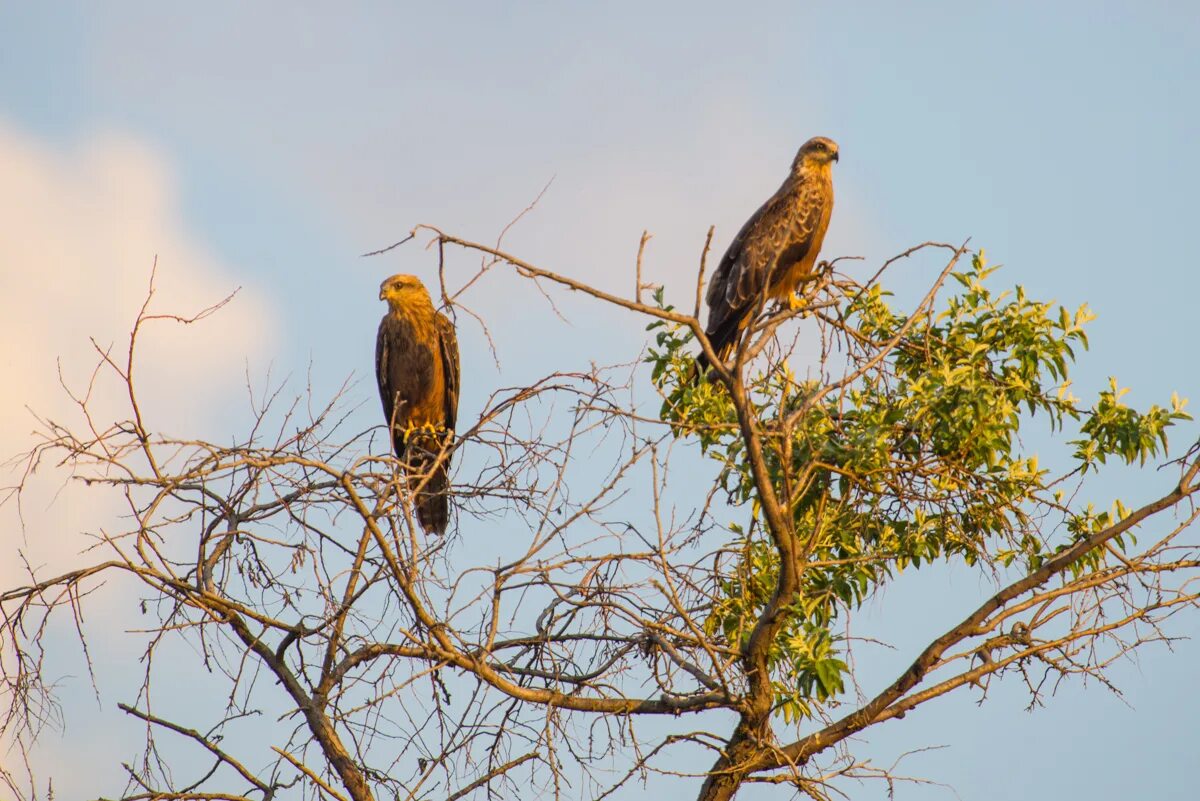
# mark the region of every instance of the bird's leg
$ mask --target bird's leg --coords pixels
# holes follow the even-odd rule
[[[814,282],[825,274],[830,266],[828,262],[823,261],[817,264],[816,270],[800,277],[795,288],[788,296],[788,307],[790,311],[795,312],[806,308],[810,303],[814,288]],[[806,288],[811,291],[806,293]]]
[[[785,296],[777,298],[770,308],[771,315],[782,314],[786,312],[795,312],[804,309],[807,304],[807,299],[801,294],[797,292],[791,292]]]

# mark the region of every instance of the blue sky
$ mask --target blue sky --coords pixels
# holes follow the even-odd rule
[[[1142,404],[1198,392],[1190,321],[1200,284],[1191,262],[1199,167],[1200,6],[1192,3],[764,3],[741,9],[726,3],[357,4],[332,10],[317,4],[184,5],[143,3],[0,5],[0,210],[35,205],[45,213],[0,236],[0,316],[17,320],[30,309],[86,307],[113,282],[139,286],[156,254],[175,275],[175,298],[208,302],[239,285],[246,288],[227,341],[195,356],[229,355],[211,369],[233,388],[243,372],[312,375],[319,392],[357,375],[366,415],[376,413],[370,375],[379,279],[399,270],[432,278],[432,256],[412,245],[377,260],[356,255],[399,239],[418,221],[488,242],[550,182],[545,198],[504,241],[528,260],[617,291],[628,291],[639,235],[650,229],[649,276],[685,304],[705,230],[715,223],[717,250],[780,181],[799,142],[820,133],[841,143],[837,206],[824,253],[864,256],[871,264],[924,240],[970,241],[1006,265],[1005,278],[1071,307],[1087,301],[1098,314],[1075,393],[1085,397],[1116,374]],[[881,759],[927,744],[951,747],[914,757],[907,770],[952,785],[961,799],[1185,797],[1197,746],[1188,722],[1200,711],[1190,686],[1200,651],[1186,643],[1173,656],[1155,647],[1117,673],[1128,707],[1099,687],[1068,687],[1043,710],[1026,714],[1021,692],[1004,690],[978,708],[965,695],[884,726],[865,746]],[[463,327],[464,370],[494,385],[533,377],[591,347],[598,362],[633,359],[642,341],[641,327],[617,325],[609,312],[563,297],[567,326],[511,276],[494,275],[466,302],[489,321],[503,366],[494,368],[478,328]],[[929,575],[890,589],[878,603],[912,624],[893,638],[911,648],[936,627],[941,597],[976,598],[988,589],[974,577]],[[40,324],[6,329],[5,365],[24,359],[27,392],[3,391],[6,418],[31,398],[49,399],[54,379],[14,345]],[[1147,500],[1163,483],[1151,475],[1111,483],[1128,502]],[[927,264],[894,273],[899,295],[923,293],[932,275]],[[900,799],[954,798],[944,787],[901,786]],[[117,338],[127,317],[94,317],[101,337]],[[477,410],[489,387],[465,387],[464,414]],[[71,354],[71,332],[56,331],[48,346]],[[4,188],[20,162],[26,194]],[[212,411],[197,421],[220,432],[223,415]],[[1195,616],[1177,621],[1177,634],[1196,634]],[[884,797],[881,787],[865,787],[861,798]],[[207,410],[226,408],[217,390]]]

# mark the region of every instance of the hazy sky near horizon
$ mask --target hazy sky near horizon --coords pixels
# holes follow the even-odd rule
[[[1072,307],[1086,301],[1098,315],[1076,383],[1083,398],[1115,374],[1141,405],[1200,393],[1191,331],[1200,283],[1192,259],[1200,168],[1200,4],[1155,2],[793,3],[417,4],[413,3],[184,5],[141,2],[0,4],[0,359],[9,378],[0,389],[0,449],[17,452],[33,424],[24,407],[58,409],[57,358],[67,378],[86,376],[91,336],[109,343],[124,337],[157,257],[160,302],[192,311],[243,288],[216,326],[168,334],[149,356],[149,403],[167,426],[191,424],[211,435],[242,408],[246,375],[290,375],[328,394],[353,375],[367,422],[377,410],[371,367],[380,278],[397,271],[434,279],[434,256],[413,243],[374,260],[357,255],[399,240],[418,222],[489,243],[548,185],[540,203],[505,237],[505,248],[543,266],[628,295],[639,236],[651,231],[646,273],[686,305],[705,231],[715,224],[717,251],[782,178],[799,143],[818,133],[838,140],[837,205],[824,254],[862,256],[870,266],[921,241],[971,242],[1005,265],[1005,280]],[[1192,686],[1200,650],[1185,642],[1172,654],[1157,646],[1116,670],[1124,700],[1096,686],[1071,685],[1030,714],[1021,687],[1006,687],[978,708],[965,694],[881,727],[864,747],[884,764],[914,747],[948,746],[912,757],[902,771],[951,786],[900,785],[896,799],[1186,799],[1200,746],[1190,723],[1200,711]],[[493,385],[535,377],[595,346],[597,361],[635,359],[645,332],[577,299],[559,295],[566,323],[512,274],[494,273],[465,299],[489,324],[501,364],[497,370],[478,326],[460,322],[465,373]],[[988,589],[974,577],[933,575],[887,591],[879,602],[911,610],[912,629],[896,632],[895,643],[911,648],[930,630],[942,597],[975,598]],[[0,581],[15,575],[6,555],[19,543],[49,565],[77,550],[69,535],[99,508],[69,494],[38,521],[57,536],[30,541],[0,530]],[[73,752],[116,712],[110,706],[50,746]],[[933,273],[924,261],[894,273],[900,294],[924,292]],[[1141,503],[1163,487],[1161,474],[1119,485],[1123,500]],[[464,416],[478,410],[488,386],[464,387]],[[1196,635],[1196,615],[1184,615],[1172,634]],[[866,784],[854,798],[884,798],[887,788]]]

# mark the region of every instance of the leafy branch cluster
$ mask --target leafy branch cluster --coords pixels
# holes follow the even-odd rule
[[[1166,450],[1168,427],[1189,418],[1179,397],[1143,413],[1122,404],[1116,382],[1087,410],[1068,391],[1077,346],[1087,347],[1086,324],[1094,317],[1085,305],[1074,312],[1029,298],[1021,287],[997,293],[989,285],[997,270],[975,253],[968,269],[948,273],[961,289],[939,309],[908,316],[894,310],[882,285],[835,284],[837,315],[817,314],[823,331],[843,348],[848,381],[798,380],[785,362],[769,361],[748,377],[745,389],[760,429],[771,484],[784,499],[800,550],[801,589],[783,611],[788,621],[771,651],[778,710],[787,721],[810,716],[845,690],[847,669],[836,624],[841,610],[856,608],[893,574],[941,559],[1007,566],[1019,557],[1026,569],[1036,569],[1051,554],[1122,519],[1123,505],[1116,516],[1063,506],[1063,483],[1110,459],[1142,464]],[[691,361],[693,333],[678,324],[660,320],[648,325],[656,340],[648,355],[654,381],[664,397],[662,414],[680,436],[693,436],[721,468],[721,480],[733,504],[755,502],[760,496],[730,393],[722,382],[697,380]],[[779,553],[762,532],[761,508],[754,503],[754,525],[729,524],[739,549],[721,578],[722,598],[713,608],[707,628],[730,646],[744,646],[776,585]],[[1073,467],[1054,478],[1018,439],[1024,422],[1041,416],[1053,432],[1080,422]],[[1107,550],[1097,546],[1079,560],[1093,571],[1104,565]],[[1063,521],[1056,542],[1039,522],[1056,516]]]

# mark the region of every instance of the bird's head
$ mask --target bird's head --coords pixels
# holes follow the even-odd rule
[[[420,279],[412,275],[398,274],[385,279],[380,285],[379,298],[387,302],[390,308],[432,305],[431,297]]]
[[[795,158],[793,165],[793,171],[800,172],[806,169],[819,168],[827,169],[832,162],[839,161],[839,149],[837,143],[828,138],[818,136],[809,140],[802,145]]]

